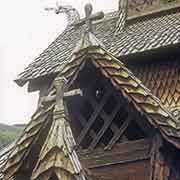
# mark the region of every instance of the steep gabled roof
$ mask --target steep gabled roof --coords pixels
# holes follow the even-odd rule
[[[152,94],[149,89],[148,89],[142,84],[140,80],[135,77],[133,73],[126,68],[124,64],[117,59],[103,47],[98,43],[97,39],[94,35],[90,33],[86,33],[83,37],[84,39],[80,41],[80,42],[72,55],[72,59],[68,62],[60,66],[60,76],[64,76],[71,79],[72,78],[77,77],[77,74],[81,68],[82,69],[86,61],[86,59],[91,62],[98,68],[99,68],[102,73],[105,77],[109,79],[113,86],[122,93],[125,98],[132,102],[136,109],[146,116],[147,120],[157,129],[158,129],[162,136],[168,141],[173,144],[178,148],[180,148],[180,125],[177,119],[171,114],[169,110],[164,107],[159,99]]]
[[[13,145],[4,155],[5,158],[3,160],[3,167],[1,167],[2,179],[8,179],[13,177],[22,165],[29,152],[32,147],[33,143],[34,145],[39,137],[39,136],[43,129],[43,127],[47,125],[49,115],[51,114],[54,107],[54,104],[51,104],[45,108],[38,108],[37,110],[32,117],[31,120],[22,133],[22,134],[20,137]]]
[[[21,167],[25,168],[26,164],[30,163],[29,167],[32,174],[31,175],[27,173],[31,178],[32,180],[41,179],[49,179],[53,173],[60,179],[64,179],[69,180],[74,179],[81,180],[85,180],[84,172],[79,161],[76,153],[74,149],[75,145],[75,142],[69,125],[65,118],[63,105],[59,107],[59,102],[52,101],[48,102],[42,102],[33,116],[30,122],[26,127],[21,136],[15,143],[2,154],[1,159],[2,160],[0,170],[0,179],[5,180],[11,180],[19,174]],[[59,91],[56,89],[57,79],[60,77],[57,77],[54,82],[52,88],[49,93],[47,97],[51,97],[56,96]],[[32,165],[32,162],[36,164]]]
[[[173,13],[156,15],[140,19],[134,20],[132,18],[128,18],[126,26],[123,31],[116,33],[116,37],[114,34],[116,25],[118,18],[118,11],[107,14],[103,20],[99,22],[94,24],[94,33],[99,40],[104,43],[107,49],[111,52],[117,57],[145,51],[176,44],[180,42],[179,35],[180,37],[180,12],[178,11]],[[32,62],[16,79],[17,84],[23,86],[27,81],[58,72],[58,66],[63,62],[67,61],[70,55],[76,44],[80,39],[84,26],[77,29],[72,26],[68,26],[60,36],[45,50],[41,53],[39,57]]]

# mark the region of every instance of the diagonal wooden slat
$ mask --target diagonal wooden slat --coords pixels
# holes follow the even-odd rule
[[[81,115],[83,114],[79,114],[78,118],[80,122],[84,129],[85,125],[86,127],[87,122],[83,116]],[[92,128],[89,133],[89,134],[92,138],[96,138],[96,134]]]
[[[77,139],[77,143],[79,146],[86,135],[96,119],[103,107],[106,102],[108,97],[110,96],[110,92],[108,91],[103,97],[101,102],[100,103],[97,107],[94,107],[95,110],[92,114],[89,120],[88,121],[87,125],[85,127],[81,132]]]
[[[79,120],[82,126],[85,127],[85,126],[87,123],[87,122],[84,117],[80,114],[80,116],[81,116]],[[92,129],[91,130],[90,128],[89,135],[92,139],[96,138],[96,132]],[[104,144],[100,142],[100,146],[104,148],[106,146]]]
[[[131,121],[131,119],[129,115],[128,117],[122,125],[119,130],[116,131],[113,137],[110,141],[109,144],[104,148],[107,149],[111,149],[112,147],[116,142],[122,135],[124,133]]]
[[[100,115],[104,120],[105,123],[103,125],[101,129],[98,133],[96,138],[94,139],[90,145],[90,150],[94,149],[99,141],[100,141],[101,138],[104,134],[108,128],[111,124],[115,117],[121,106],[120,107],[120,103],[118,103],[116,107],[113,111],[109,117],[103,110],[100,114]]]
[[[113,132],[115,134],[119,129],[115,123],[113,122],[110,127],[110,128]]]
[[[112,123],[110,128],[113,132],[115,135],[115,132],[119,130],[119,129],[115,123]],[[123,134],[121,138],[120,136],[120,140],[119,138],[120,142],[122,142],[126,141],[127,142],[128,141],[127,137]]]

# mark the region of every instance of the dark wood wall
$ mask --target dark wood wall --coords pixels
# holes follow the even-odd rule
[[[150,174],[150,165],[149,160],[142,160],[144,161],[140,161],[134,162],[121,164],[111,165],[92,169],[92,171],[94,175],[95,176],[102,180],[149,180]]]
[[[96,149],[93,151],[84,150],[80,150],[79,149],[78,154],[83,165],[91,170],[92,174],[96,177],[102,180],[132,180],[130,179],[137,180],[144,180],[149,179],[150,175],[150,155],[151,143],[151,139],[140,139],[142,140],[137,140],[133,142],[128,142],[120,144],[115,145],[111,150]]]

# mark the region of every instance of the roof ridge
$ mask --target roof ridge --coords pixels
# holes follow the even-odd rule
[[[130,54],[145,52],[145,51],[154,50],[163,47],[172,46],[180,43],[179,36],[179,28],[177,25],[179,22],[180,14],[179,12],[171,14],[167,16],[160,17],[156,18],[152,18],[147,21],[139,21],[134,23],[128,24],[128,20],[124,31],[113,38],[113,44],[112,42],[112,38],[114,34],[115,25],[118,17],[118,11],[114,11],[106,14],[110,14],[109,18],[93,23],[94,29],[97,36],[106,47],[109,50],[118,57],[132,55]],[[34,61],[29,64],[22,73],[19,74],[15,81],[18,85],[22,86],[28,81],[44,76],[57,73],[56,68],[59,64],[67,59],[71,53],[72,50],[75,46],[76,41],[79,41],[81,34],[82,26],[80,29],[76,29],[72,26],[67,26],[63,32],[40,54],[41,56],[37,57]],[[153,26],[154,28],[154,23],[156,23],[156,31],[152,31]],[[56,44],[56,48],[52,47],[54,42]],[[175,26],[177,28],[171,28]],[[163,36],[161,35],[166,34]],[[115,17],[112,16],[115,15]]]

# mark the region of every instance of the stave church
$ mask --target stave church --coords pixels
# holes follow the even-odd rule
[[[19,138],[0,152],[0,180],[180,180],[180,0],[120,0],[115,12],[105,13],[101,10],[94,14],[92,4],[85,4],[85,16],[81,17],[76,9],[69,5],[59,5],[54,8],[49,8],[45,10],[53,10],[57,14],[66,13],[68,24],[64,31],[30,64],[15,78],[15,82],[19,87],[28,84],[28,92],[39,91],[39,99],[37,103],[37,108]]]

